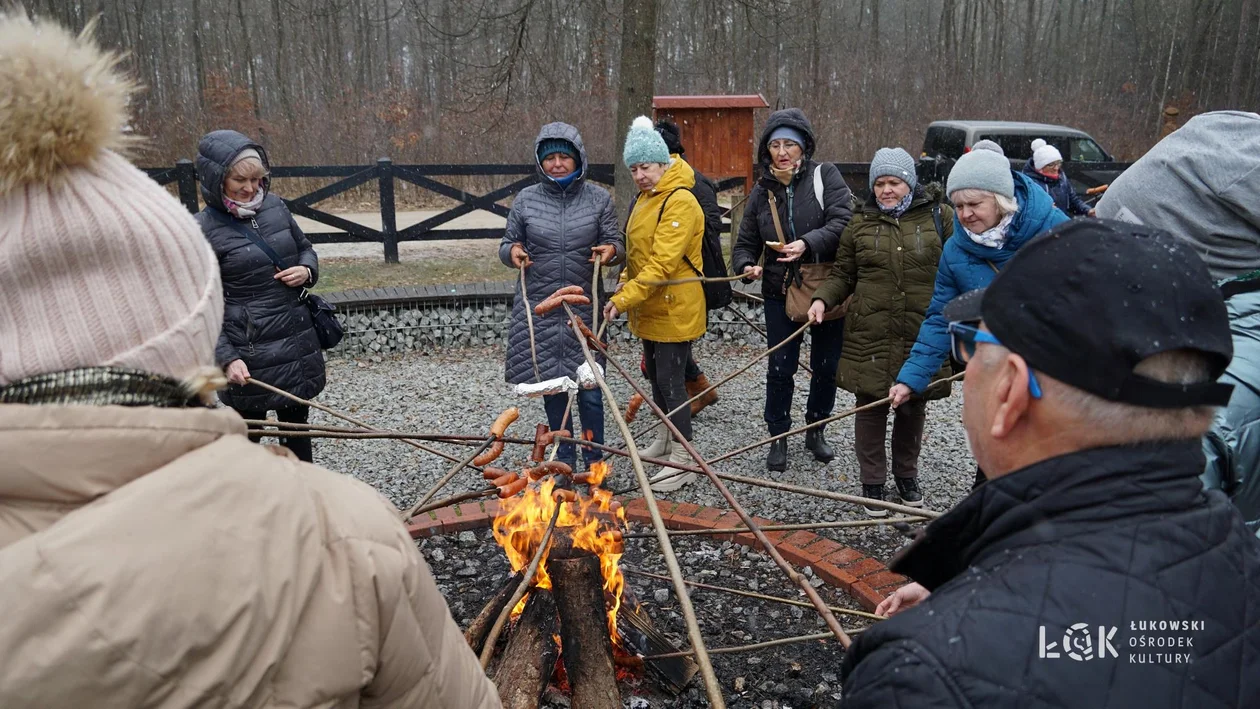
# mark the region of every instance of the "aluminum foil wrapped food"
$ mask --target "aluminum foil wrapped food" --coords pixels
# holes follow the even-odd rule
[[[591,390],[598,387],[598,380],[589,363],[584,363],[577,368],[578,385],[583,389]],[[599,369],[599,374],[601,377],[604,373],[603,368],[596,364]]]
[[[572,392],[578,390],[578,383],[567,377],[559,377],[536,383],[523,383],[515,385],[514,392],[518,395],[537,398],[546,395],[560,394]]]

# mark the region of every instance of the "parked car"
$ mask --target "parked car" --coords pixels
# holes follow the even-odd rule
[[[1032,156],[1031,142],[1038,137],[1059,149],[1066,162],[1115,162],[1114,158],[1108,153],[1087,133],[1066,126],[1038,123],[1002,121],[964,121],[946,120],[931,122],[926,133],[922,157],[945,157],[955,160],[970,150],[974,143],[985,139],[994,141],[1001,146],[1009,159],[1022,163]]]
[[[1078,191],[1108,183],[1125,168],[1093,138],[1083,131],[1065,126],[1041,123],[1006,121],[941,120],[932,122],[926,132],[920,163],[920,180],[944,181],[954,162],[980,140],[992,140],[1002,147],[1014,169],[1020,169],[1032,154],[1031,142],[1038,137],[1056,147],[1064,157],[1065,169]]]

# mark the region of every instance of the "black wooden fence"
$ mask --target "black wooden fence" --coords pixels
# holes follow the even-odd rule
[[[386,262],[398,263],[398,242],[403,241],[422,241],[460,239],[499,239],[504,231],[500,228],[439,229],[443,224],[475,211],[482,210],[507,218],[509,209],[497,203],[536,182],[537,166],[530,164],[396,165],[388,158],[381,158],[372,166],[280,166],[271,168],[271,178],[342,178],[331,184],[295,198],[282,198],[292,213],[338,229],[344,232],[307,234],[312,243],[382,243]],[[319,202],[372,181],[376,182],[381,226],[379,230],[315,208]],[[460,203],[403,229],[398,229],[394,190],[396,178]],[[183,159],[170,168],[146,168],[145,172],[161,185],[176,184],[180,201],[193,213],[199,211],[197,178],[193,162]],[[1127,167],[1128,163],[1068,163],[1064,167],[1080,189],[1107,183]],[[433,179],[451,176],[518,176],[509,184],[480,196]],[[865,197],[869,163],[843,163],[834,163],[854,193]],[[919,167],[921,182],[945,180],[949,165],[923,160]],[[586,178],[608,186],[613,184],[614,165],[592,164],[587,167]],[[744,177],[736,177],[718,181],[719,191],[743,187]],[[729,232],[730,224],[724,224],[722,232]]]
[[[536,182],[537,168],[532,164],[509,165],[468,164],[464,165],[401,165],[382,157],[373,166],[277,166],[270,169],[271,178],[342,178],[326,186],[295,198],[282,198],[292,213],[338,229],[344,232],[307,234],[312,243],[382,243],[386,262],[398,262],[398,242],[405,241],[502,238],[503,228],[438,229],[442,225],[474,211],[482,210],[507,218],[508,208],[497,203]],[[381,228],[375,229],[316,208],[319,202],[371,181],[376,182]],[[398,229],[394,190],[396,178],[460,203],[403,229]],[[183,159],[170,168],[146,168],[146,173],[161,185],[175,183],[180,201],[194,214],[199,210],[197,178],[193,162]],[[433,178],[451,176],[518,176],[509,184],[485,194],[473,194]],[[613,182],[613,164],[592,164],[587,167],[586,178],[610,186]],[[719,190],[742,186],[743,177],[719,181]]]

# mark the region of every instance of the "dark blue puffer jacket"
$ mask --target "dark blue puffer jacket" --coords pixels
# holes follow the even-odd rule
[[[539,183],[523,189],[513,201],[498,254],[504,265],[511,266],[511,246],[521,244],[529,254],[532,264],[524,271],[530,305],[536,305],[561,287],[579,285],[590,297],[594,271],[591,246],[610,244],[616,247],[616,263],[624,258],[625,248],[608,191],[584,179],[589,163],[581,136],[576,127],[558,122],[543,126],[535,143],[535,153],[543,141],[558,139],[571,143],[579,152],[582,174],[564,187],[546,175],[538,163]],[[581,346],[569,327],[564,309],[533,317],[540,381],[566,376],[573,378],[578,367],[585,362]],[[535,382],[525,307],[518,282],[512,308],[505,361],[505,380],[512,384]],[[590,326],[592,307],[602,307],[602,292],[592,305],[572,308]]]
[[[1067,216],[1055,207],[1049,195],[1026,176],[1013,172],[1016,200],[1020,208],[1008,229],[1008,239],[1001,249],[983,246],[971,240],[955,215],[954,236],[945,243],[937,273],[933,296],[909,358],[901,369],[896,381],[906,384],[916,393],[921,394],[938,371],[949,352],[950,338],[942,312],[946,304],[963,293],[988,286],[1000,268],[1029,240],[1058,224],[1068,220]]]
[[[1054,179],[1047,177],[1036,170],[1031,157],[1022,168],[1022,174],[1026,175],[1050,194],[1056,206],[1062,211],[1070,216],[1080,216],[1087,215],[1091,208],[1076,192],[1065,172],[1061,170],[1058,177]]]
[[[311,269],[310,287],[319,279],[318,257],[280,198],[269,192],[253,220],[237,220],[223,206],[222,184],[228,168],[237,155],[248,148],[256,149],[266,162],[266,154],[262,147],[237,131],[223,130],[207,134],[199,142],[196,169],[206,207],[195,216],[219,261],[224,293],[224,320],[216,351],[216,363],[221,366],[242,358],[254,378],[309,400],[325,387],[325,365],[320,344],[305,303],[299,299],[303,289],[288,287],[273,277],[276,271],[270,258],[227,220],[255,231],[279,255],[286,266],[304,265]],[[242,386],[231,385],[219,394],[222,402],[239,410],[271,410],[292,405],[290,400],[250,385]]]

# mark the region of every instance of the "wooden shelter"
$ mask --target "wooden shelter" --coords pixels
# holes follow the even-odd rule
[[[754,111],[769,106],[761,94],[741,95],[657,96],[653,100],[654,119],[669,116],[678,126],[688,162],[698,170],[714,180],[736,177],[744,177],[746,194],[751,190],[755,158]]]

